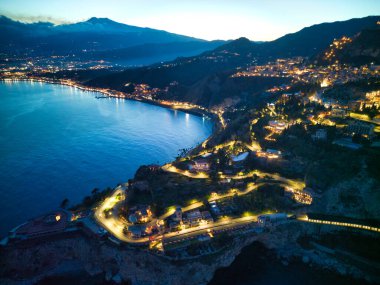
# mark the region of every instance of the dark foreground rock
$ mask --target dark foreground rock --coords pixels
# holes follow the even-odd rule
[[[172,285],[203,284],[235,284],[239,285],[248,284],[268,285],[273,284],[335,284],[364,284],[364,279],[373,283],[380,282],[379,270],[370,271],[367,265],[360,260],[343,258],[331,253],[333,251],[320,247],[304,248],[298,241],[300,236],[331,230],[308,224],[296,222],[291,223],[267,230],[260,234],[250,234],[238,237],[223,251],[194,260],[172,260],[152,253],[146,250],[125,245],[117,245],[107,240],[102,241],[79,234],[70,237],[49,239],[42,241],[12,244],[0,249],[0,284],[94,284],[159,284]]]

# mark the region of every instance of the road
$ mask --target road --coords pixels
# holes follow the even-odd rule
[[[164,171],[173,173],[177,173],[185,176],[191,178],[201,179],[205,179],[209,178],[209,175],[203,172],[199,172],[193,173],[187,170],[181,170],[169,163],[170,164],[165,164],[162,168]]]
[[[136,244],[149,242],[149,238],[147,237],[136,239],[131,238],[127,236],[123,233],[123,230],[126,225],[112,213],[110,217],[106,218],[104,214],[104,210],[109,209],[113,209],[117,204],[121,202],[125,199],[124,192],[120,188],[116,188],[112,195],[106,198],[102,204],[95,210],[94,216],[97,222],[110,233],[115,237],[120,240],[128,243],[132,243]],[[116,198],[119,194],[124,198],[120,199]]]
[[[239,180],[253,177],[255,175],[261,178],[269,177],[274,180],[282,182],[285,185],[299,191],[303,190],[305,188],[305,184],[303,181],[292,179],[285,178],[276,173],[268,173],[257,170],[254,170],[242,175],[227,175],[223,174],[219,177],[224,178],[228,178],[236,180]]]
[[[305,188],[305,184],[303,181],[292,179],[285,178],[275,173],[268,173],[257,170],[254,170],[242,175],[231,175],[221,174],[219,178],[228,178],[236,180],[239,180],[253,177],[255,175],[262,178],[267,176],[273,179],[281,182],[287,186],[299,191],[303,190]],[[210,178],[208,174],[203,172],[193,173],[187,170],[181,170],[169,163],[162,166],[162,169],[167,172],[175,173],[183,175],[190,178],[201,179],[205,179]]]
[[[370,119],[368,115],[362,114],[351,112],[350,112],[349,116],[354,119],[370,123],[377,125],[380,125],[380,121],[379,120],[371,119]]]
[[[121,220],[113,213],[107,219],[104,214],[104,210],[117,208],[117,204],[123,202],[125,198],[125,194],[121,188],[116,188],[112,195],[106,198],[103,203],[96,208],[94,214],[96,221],[111,234],[118,239],[127,243],[138,244],[150,242],[148,237],[134,238],[129,237],[124,234],[123,230],[127,224]],[[257,216],[250,216],[236,219],[229,218],[225,218],[220,221],[182,230],[179,232],[169,233],[164,235],[165,238],[180,237],[184,235],[189,235],[193,237],[200,234],[216,229],[221,230],[227,230],[239,225],[248,224],[257,220]],[[200,207],[204,205],[203,202],[196,202],[188,206],[182,208],[183,213]],[[169,211],[158,218],[158,219],[163,220],[167,218],[174,213],[175,207]],[[240,195],[245,194],[255,189],[257,185],[253,185],[244,191],[240,191]],[[228,196],[222,196],[212,200],[222,199]],[[154,223],[158,220],[155,219],[149,223]],[[235,193],[231,193],[231,195],[235,195]]]
[[[163,235],[163,239],[166,244],[171,243],[179,242],[188,239],[194,238],[199,235],[208,233],[211,231],[220,231],[231,230],[235,228],[250,224],[257,221],[257,216],[251,216],[245,217],[235,219],[231,219],[227,218],[220,221],[195,227],[184,229],[178,232],[174,232]]]
[[[353,223],[342,222],[334,221],[319,220],[309,219],[306,214],[305,216],[301,216],[297,217],[298,222],[299,221],[311,223],[323,224],[336,226],[343,227],[348,227],[362,229],[376,232],[380,232],[380,228],[371,226]]]
[[[201,207],[205,204],[202,202],[195,202],[190,205],[185,207],[181,207],[182,211],[184,212],[196,209]],[[174,214],[175,210],[176,207],[173,206],[171,210],[168,211],[164,214],[158,217],[159,220],[163,220]]]
[[[125,235],[123,231],[128,224],[124,222],[116,216],[115,211],[112,210],[110,217],[105,218],[104,211],[108,209],[117,209],[117,204],[125,200],[125,192],[120,188],[116,188],[112,195],[104,200],[104,201],[95,211],[95,218],[97,222],[116,238],[124,242],[136,244],[149,242],[149,237],[136,238],[132,238]],[[241,218],[224,220],[200,226],[203,228],[196,227],[183,230],[180,232],[166,234],[165,238],[184,235],[198,235],[205,231],[210,230],[216,227],[226,229],[231,227],[244,221],[247,222],[247,217]],[[268,176],[284,185],[300,192],[305,186],[303,182],[282,177],[277,174],[270,174],[254,170],[247,174],[234,176],[221,175],[221,178],[242,179],[255,176],[263,177]],[[257,184],[251,183],[247,183],[247,188],[244,190],[233,189],[228,193],[221,195],[215,194],[208,201],[215,201],[237,195],[239,196],[247,194],[268,182],[264,182]],[[163,170],[179,173],[187,176],[189,175],[194,175],[187,171],[179,170],[170,164],[163,166]],[[151,225],[155,224],[158,220],[165,220],[176,211],[174,206],[169,211],[157,218],[152,220],[149,224]],[[198,201],[190,205],[182,208],[182,212],[190,211],[204,206],[203,202]],[[197,178],[203,178],[207,174],[201,173],[194,174]]]

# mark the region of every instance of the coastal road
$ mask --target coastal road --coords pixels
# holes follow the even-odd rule
[[[112,195],[106,198],[102,204],[95,210],[94,215],[97,222],[111,234],[118,239],[128,243],[136,244],[149,243],[149,237],[135,238],[131,238],[125,235],[123,231],[127,224],[113,214],[109,217],[105,217],[104,212],[106,210],[114,208],[125,199],[124,192],[121,188],[116,188]],[[194,237],[208,232],[212,230],[217,230],[219,231],[231,229],[257,221],[257,216],[249,216],[235,219],[229,218],[224,218],[220,221],[201,225],[193,228],[184,229],[179,232],[168,233],[164,235],[164,239],[170,238],[174,238],[174,240],[185,238]],[[197,202],[181,209],[185,212],[192,210],[203,206],[203,202]],[[174,213],[175,209],[169,211],[158,218],[160,219],[165,219]],[[149,223],[154,223],[156,219],[155,220]]]
[[[113,214],[109,217],[105,217],[104,211],[108,209],[113,209],[117,204],[121,202],[125,199],[124,192],[121,188],[116,188],[112,195],[106,198],[102,204],[96,209],[94,215],[97,222],[110,233],[115,237],[120,240],[129,243],[138,244],[145,243],[149,242],[149,238],[147,237],[137,239],[133,239],[125,235],[123,231],[126,224]],[[118,198],[118,194],[121,198]]]
[[[170,164],[165,164],[162,168],[164,171],[173,173],[177,173],[185,176],[191,178],[201,179],[205,179],[209,178],[209,175],[203,172],[201,172],[193,173],[187,170],[181,170],[169,163]]]
[[[303,215],[298,217],[297,216],[297,220],[303,222],[313,223],[320,224],[331,225],[335,226],[344,227],[356,228],[375,232],[380,232],[380,228],[378,227],[370,226],[368,225],[358,224],[355,222],[344,222],[328,220],[323,220],[309,219],[307,215]]]
[[[257,216],[248,216],[250,217],[245,217],[233,219],[231,218],[226,218],[220,221],[186,229],[184,229],[178,232],[174,232],[163,235],[163,241],[167,244],[180,242],[189,239],[191,239],[203,234],[207,234],[211,232],[218,232],[230,230],[237,228],[257,222]]]

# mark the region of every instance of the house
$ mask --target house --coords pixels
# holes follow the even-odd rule
[[[171,220],[173,221],[170,221],[168,225],[169,225],[170,232],[171,231],[177,231],[181,229],[181,223],[177,221]]]
[[[127,233],[128,236],[132,238],[140,238],[147,235],[146,230],[146,226],[138,225],[130,225],[132,226],[128,226]]]
[[[285,130],[288,126],[288,123],[283,121],[282,121],[273,120],[269,121],[269,127],[274,131],[278,133],[280,133]]]
[[[199,224],[199,223],[202,219],[202,217],[201,212],[197,209],[198,210],[194,210],[187,213],[186,218],[188,222],[191,226],[195,226]]]
[[[64,210],[59,210],[50,213],[46,215],[38,217],[27,222],[18,227],[12,231],[12,238],[39,238],[43,236],[52,235],[57,234],[62,232],[69,226],[69,222],[71,218],[71,213]]]
[[[211,210],[215,215],[219,215],[221,212],[216,202],[217,201],[212,201],[208,204],[210,204]]]
[[[148,205],[141,205],[134,207],[130,210],[130,214],[128,218],[129,221],[134,224],[137,223],[145,223],[151,220],[152,216],[152,212],[150,206]]]
[[[203,220],[207,223],[211,223],[214,222],[214,221],[209,211],[203,211],[201,212],[202,220]]]
[[[193,160],[192,164],[190,166],[190,170],[204,171],[208,171],[210,169],[210,165],[207,159],[201,158],[199,159]]]
[[[348,116],[347,111],[345,109],[337,108],[333,108],[331,111],[331,116],[334,117],[340,118],[344,118]]]
[[[258,216],[258,224],[261,226],[270,226],[282,223],[287,220],[287,214],[285,213],[278,213],[274,214],[266,214]]]
[[[266,151],[268,159],[269,158],[278,158],[282,156],[282,152],[278,150],[274,149],[267,149]]]
[[[177,207],[174,214],[173,213],[173,218],[172,216],[173,221],[181,222],[182,220],[182,211],[181,207]]]
[[[374,134],[374,126],[375,125],[362,122],[356,122],[356,121],[354,122],[349,124],[347,128],[348,132],[352,135],[357,134],[362,135],[368,137],[372,137]]]

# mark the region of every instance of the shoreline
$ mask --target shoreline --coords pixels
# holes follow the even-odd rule
[[[4,84],[22,82],[36,83],[66,86],[67,87],[73,87],[83,92],[89,92],[98,93],[104,96],[97,99],[107,98],[122,99],[134,101],[151,105],[157,106],[163,108],[182,112],[186,114],[190,114],[199,117],[205,117],[212,121],[211,134],[202,141],[195,144],[190,150],[190,152],[200,147],[203,143],[208,141],[214,134],[218,127],[218,123],[217,116],[214,116],[214,114],[207,112],[203,110],[190,110],[178,108],[174,108],[169,105],[153,101],[154,100],[140,99],[129,97],[123,93],[123,96],[114,94],[109,91],[111,90],[103,90],[95,88],[86,87],[79,84],[71,84],[68,82],[59,82],[52,80],[47,80],[43,78],[38,79],[36,78],[1,78],[0,81],[4,83]],[[25,220],[23,223],[14,227],[9,231],[11,231],[19,227],[26,222]],[[0,240],[7,237],[8,233],[3,236],[0,236]],[[173,160],[168,160],[170,161],[164,163],[163,165],[173,162]],[[139,163],[139,168],[143,165]],[[26,221],[33,219],[32,217]],[[95,98],[97,97],[95,93]]]
[[[111,89],[91,87],[84,86],[74,81],[60,81],[52,80],[44,78],[1,78],[0,81],[3,82],[15,82],[19,81],[26,82],[43,83],[57,85],[61,85],[71,87],[73,87],[82,91],[89,92],[99,93],[109,98],[115,98],[135,101],[157,106],[167,109],[179,111],[201,117],[206,117],[210,119],[215,123],[218,122],[216,114],[213,113],[205,108],[201,109],[196,107],[189,109],[179,107],[175,107],[161,102],[144,98],[137,98],[129,94],[119,91]],[[180,103],[186,103],[185,101]],[[102,99],[101,97],[97,99]]]
[[[135,98],[131,98],[127,97],[124,93],[124,97],[120,96],[115,95],[117,94],[112,95],[112,93],[108,93],[111,91],[105,91],[93,89],[91,88],[83,87],[80,85],[67,84],[63,84],[59,82],[49,82],[44,80],[22,79],[11,80],[13,81],[31,81],[39,83],[54,84],[64,85],[77,88],[83,91],[93,92],[97,92],[101,94],[105,95],[105,97],[111,97],[123,99],[127,99],[141,102],[159,106],[162,107],[175,110],[179,110],[186,113],[191,113],[187,110],[181,110],[178,108],[172,108],[168,105],[158,104],[160,103],[152,101],[146,100],[138,100]],[[231,255],[234,261],[238,255],[234,255],[234,256]],[[210,137],[214,135],[215,131],[213,128],[211,136]],[[199,144],[195,147],[191,149],[194,149],[198,148],[198,147],[202,144]],[[225,253],[228,254],[232,254],[229,252]],[[216,268],[221,268],[224,266],[220,267],[220,266]],[[240,251],[244,250],[240,248]],[[6,80],[1,80],[4,81]]]
[[[142,98],[136,98],[132,96],[128,96],[126,93],[110,89],[101,89],[93,87],[87,87],[83,85],[73,82],[50,80],[45,78],[0,78],[0,82],[10,82],[17,81],[26,82],[43,83],[47,84],[60,85],[69,87],[73,87],[82,91],[87,92],[92,92],[101,94],[108,98],[112,98],[128,100],[139,102],[161,107],[167,109],[181,112],[193,115],[200,117],[205,117],[211,120],[212,124],[211,134],[203,141],[189,150],[192,151],[202,145],[206,142],[220,129],[223,124],[219,119],[218,115],[211,112],[207,110],[201,109],[194,109],[176,108],[170,105],[155,101]],[[102,99],[101,97],[96,99]],[[116,92],[118,93],[111,93]]]

